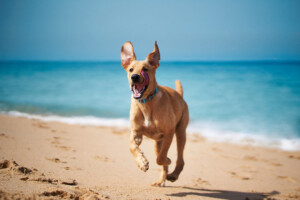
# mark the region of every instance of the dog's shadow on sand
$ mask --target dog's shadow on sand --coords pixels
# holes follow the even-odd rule
[[[182,187],[176,187],[168,186],[171,188],[181,188],[186,191],[176,193],[166,194],[166,196],[181,197],[194,196],[203,197],[207,197],[219,199],[228,200],[248,200],[257,199],[255,200],[264,199],[274,195],[279,194],[279,192],[277,191],[273,191],[269,193],[248,192],[244,192],[225,190],[204,189],[202,188]]]

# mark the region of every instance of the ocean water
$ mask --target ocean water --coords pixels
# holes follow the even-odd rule
[[[200,134],[210,140],[241,144],[260,145],[290,150],[300,150],[300,63],[293,62],[183,62],[162,62],[157,71],[157,80],[159,84],[175,88],[174,82],[177,78],[182,82],[184,90],[184,97],[189,107],[191,120],[188,129],[189,133]],[[129,126],[129,113],[131,92],[129,88],[126,74],[119,62],[0,62],[0,112],[4,114],[42,119],[48,121],[60,121],[73,124],[101,125],[122,127]]]

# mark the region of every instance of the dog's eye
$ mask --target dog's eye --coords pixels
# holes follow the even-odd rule
[[[128,71],[132,72],[133,70],[133,68],[129,68],[131,69]]]
[[[149,70],[147,68],[143,68],[143,71],[147,72]]]

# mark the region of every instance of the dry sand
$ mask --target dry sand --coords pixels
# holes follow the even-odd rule
[[[93,199],[214,199],[300,199],[300,152],[286,152],[279,150],[255,147],[251,147],[209,142],[200,137],[189,135],[185,151],[185,167],[178,181],[174,183],[166,182],[166,187],[153,187],[149,185],[159,177],[160,167],[156,165],[152,140],[144,138],[141,148],[150,162],[150,169],[145,173],[138,169],[129,151],[129,130],[113,128],[72,125],[21,118],[0,115],[0,199],[11,198],[22,198],[50,199],[54,198]],[[174,140],[168,156],[173,160],[169,170],[173,170],[176,156]]]

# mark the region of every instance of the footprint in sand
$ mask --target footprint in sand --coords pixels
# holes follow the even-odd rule
[[[253,175],[250,173],[245,172],[239,173],[233,172],[229,172],[227,173],[231,174],[232,177],[237,178],[241,180],[249,180],[253,179]]]
[[[222,150],[216,147],[213,147],[212,150],[216,152],[222,152]]]
[[[261,160],[254,156],[248,155],[247,155],[243,157],[244,160],[253,161],[262,161],[267,163],[273,166],[278,166],[276,167],[282,166],[282,164],[277,162],[272,161],[265,159],[261,159]]]
[[[7,135],[4,133],[0,133],[0,137],[3,138],[9,139],[13,139],[14,138]]]
[[[277,176],[277,178],[288,181],[289,182],[294,183],[298,182],[296,180],[288,176]]]
[[[42,122],[39,122],[31,124],[36,127],[46,129],[50,129],[50,126],[49,128],[48,124]]]
[[[51,141],[51,144],[58,145],[56,144],[60,144],[60,139],[62,138],[58,137],[52,137],[54,138],[50,138],[46,140]]]
[[[256,167],[250,166],[241,166],[241,167],[244,172],[253,173],[258,173],[258,171]]]
[[[245,160],[254,161],[258,161],[257,157],[249,155],[247,155],[242,158]]]
[[[112,133],[118,135],[124,135],[126,132],[123,130],[112,130]]]
[[[67,162],[66,161],[62,161],[58,158],[46,158],[46,160],[50,160],[49,161],[57,163],[61,163],[66,164]]]
[[[289,155],[288,158],[293,159],[300,160],[300,155]]]
[[[111,160],[107,157],[105,156],[97,156],[99,155],[93,157],[95,158],[93,159],[98,160],[104,162],[115,162]]]
[[[190,140],[193,142],[197,143],[198,142],[205,142],[205,139],[199,135],[198,134],[194,134],[190,136]]]
[[[200,178],[197,178],[197,179],[192,182],[194,182],[194,186],[205,185],[211,185],[209,182]]]
[[[295,194],[291,193],[293,194],[289,194],[286,196],[290,199],[298,199],[299,200],[300,199],[300,195],[299,194]]]
[[[70,151],[72,148],[67,146],[61,145],[55,145],[55,147],[66,151]],[[73,152],[76,152],[74,149]]]
[[[282,166],[282,164],[281,163],[277,163],[274,162],[270,163],[271,165],[276,166]]]
[[[76,189],[75,195],[76,193],[77,197],[76,195],[74,199],[110,199],[110,197],[109,196],[100,194],[100,192],[95,191],[97,190],[91,189],[87,189],[78,187],[74,189]]]
[[[267,163],[273,166],[279,167],[283,165],[283,164],[273,161],[265,159],[262,159],[262,161]]]
[[[73,148],[63,145],[61,145],[61,141],[63,138],[55,136],[56,137],[54,137],[50,139],[48,140],[50,140],[52,145],[54,145],[54,147],[67,151],[69,151]],[[73,150],[73,152],[76,152],[76,150]]]

